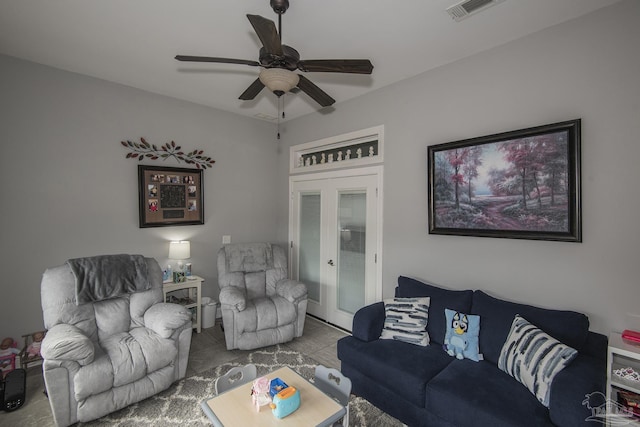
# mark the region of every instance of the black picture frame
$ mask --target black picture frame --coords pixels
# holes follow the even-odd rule
[[[577,242],[582,242],[581,201],[581,119],[567,121],[441,144],[428,146],[428,214],[429,234]]]
[[[201,169],[178,168],[138,165],[139,197],[139,228],[190,225],[197,225],[204,224],[204,195]]]

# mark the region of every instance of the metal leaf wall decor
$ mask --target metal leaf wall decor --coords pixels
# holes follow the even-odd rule
[[[121,144],[132,152],[127,153],[126,158],[137,159],[139,162],[146,158],[152,160],[156,160],[160,159],[165,160],[172,157],[179,162],[183,161],[188,164],[193,164],[199,169],[206,169],[211,167],[216,162],[212,158],[204,155],[202,150],[197,149],[187,152],[182,151],[182,147],[178,145],[173,141],[167,143],[159,147],[154,144],[148,143],[145,139],[141,137],[140,142],[126,141],[121,141]]]

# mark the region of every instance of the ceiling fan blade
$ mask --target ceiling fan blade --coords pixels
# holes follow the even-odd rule
[[[335,103],[335,100],[325,92],[305,77],[303,75],[299,75],[298,89],[299,88],[308,95],[323,107],[329,106]]]
[[[310,72],[331,72],[344,73],[367,74],[371,74],[373,69],[372,63],[367,59],[329,59],[327,60],[302,60],[298,62],[298,67],[301,71]]]
[[[239,99],[244,100],[253,100],[260,92],[265,86],[264,85],[260,80],[258,77],[240,96]]]
[[[245,65],[256,66],[260,66],[260,63],[256,61],[228,58],[227,58],[196,56],[178,55],[174,58],[179,61],[192,62],[198,62],[221,63],[240,64]]]
[[[266,51],[268,53],[278,56],[282,56],[283,52],[280,38],[279,36],[274,22],[259,15],[246,14],[248,18]]]

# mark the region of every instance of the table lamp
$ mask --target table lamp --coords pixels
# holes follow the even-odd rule
[[[184,277],[184,269],[182,261],[183,260],[190,258],[190,241],[171,241],[169,247],[169,259],[174,259],[178,261],[178,272],[182,272],[182,276]]]

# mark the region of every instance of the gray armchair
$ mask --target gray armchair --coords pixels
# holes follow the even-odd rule
[[[253,349],[290,341],[303,333],[307,304],[307,287],[302,283],[288,279],[287,256],[281,247],[265,243],[229,244],[219,250],[217,262],[221,309],[227,349]]]
[[[55,423],[60,426],[93,420],[149,397],[168,388],[175,380],[185,377],[192,332],[191,314],[181,305],[163,303],[161,268],[155,260],[137,255],[108,255],[70,260],[62,266],[46,269],[41,284],[41,296],[45,326],[48,330],[41,347],[44,378]]]

